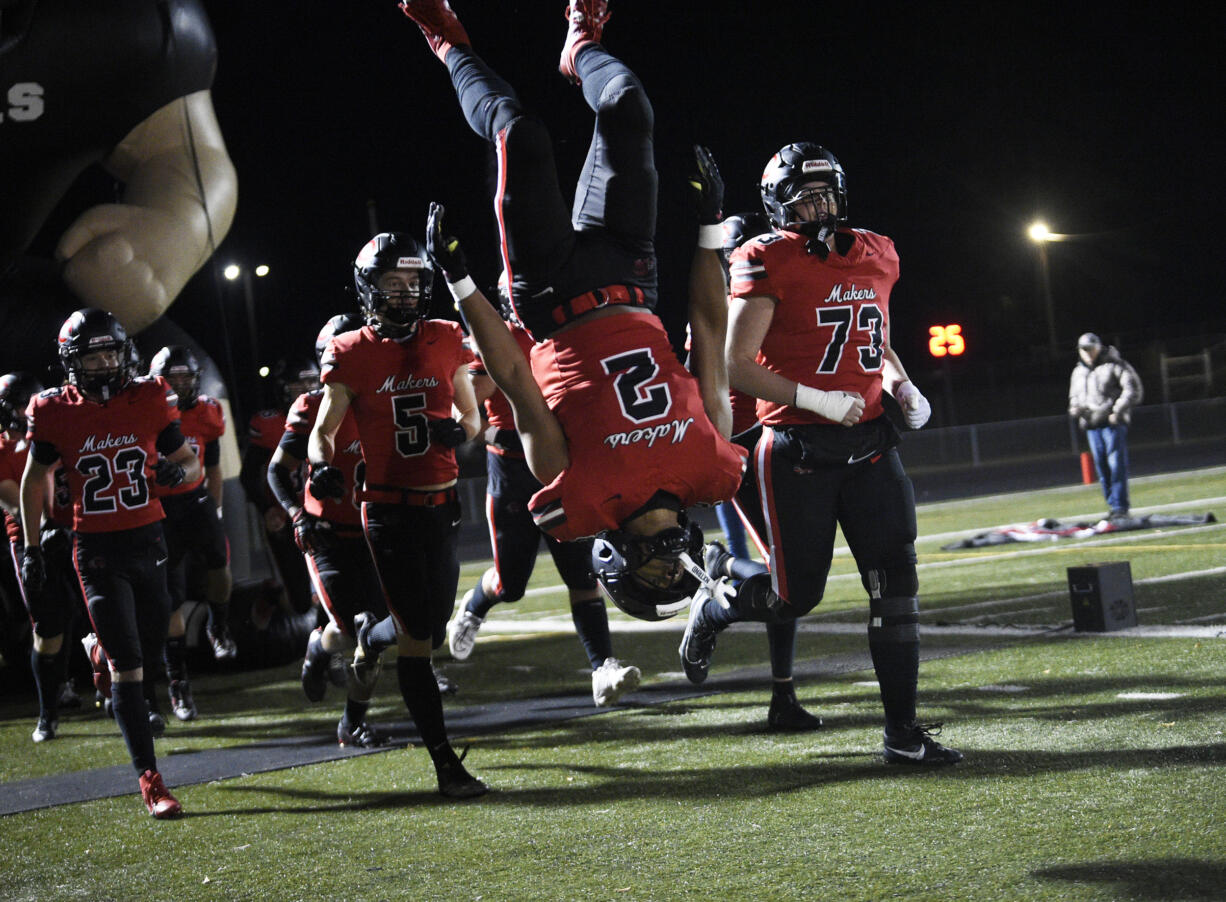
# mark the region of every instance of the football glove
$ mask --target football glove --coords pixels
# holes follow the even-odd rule
[[[901,408],[908,427],[912,429],[918,429],[925,425],[931,415],[931,405],[914,384],[909,381],[899,383],[894,392],[894,396]]]
[[[695,202],[699,223],[703,225],[713,225],[721,222],[724,193],[724,183],[709,149],[695,144],[694,148],[696,171],[690,178],[689,183],[694,193]]]
[[[444,206],[432,201],[429,209],[426,240],[428,256],[433,264],[442,270],[448,283],[454,284],[459,282],[469,275],[468,267],[464,253],[456,237],[443,234],[443,219],[445,212]]]
[[[25,547],[22,553],[20,565],[20,573],[23,586],[27,596],[35,596],[41,594],[46,582],[46,570],[44,556],[41,548],[36,545]]]
[[[181,465],[166,458],[160,458],[154,468],[155,481],[160,487],[173,488],[179,485],[184,481],[185,471]]]
[[[325,551],[335,545],[335,536],[329,523],[311,514],[304,509],[299,509],[293,518],[293,527],[295,543],[302,552],[307,553]]]
[[[467,441],[467,434],[463,426],[453,418],[448,418],[433,420],[429,423],[429,431],[432,441],[450,449],[457,447]]]
[[[311,463],[309,482],[312,494],[319,499],[331,498],[337,500],[343,500],[345,492],[344,476],[339,468],[326,464]]]

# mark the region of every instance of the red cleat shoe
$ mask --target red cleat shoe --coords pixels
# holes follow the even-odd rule
[[[147,770],[138,778],[143,801],[152,816],[157,819],[168,819],[177,817],[182,814],[182,806],[171,794],[166,787],[161,776],[157,771]]]
[[[559,63],[559,70],[568,80],[577,85],[582,83],[575,70],[575,55],[578,49],[587,44],[600,42],[604,25],[609,19],[607,0],[570,0],[565,13],[569,27]]]
[[[454,46],[469,46],[470,42],[467,33],[446,0],[401,0],[399,7],[403,13],[418,25],[433,51],[441,61],[445,62],[447,52]]]

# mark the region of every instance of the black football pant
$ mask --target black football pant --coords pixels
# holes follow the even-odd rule
[[[837,528],[841,529],[859,568],[866,591],[875,592],[870,583],[886,574],[890,579],[889,595],[915,596],[915,494],[895,449],[886,450],[874,460],[851,464],[806,461],[791,434],[766,428],[758,445],[756,465],[771,556],[773,587],[800,617],[809,612],[822,598],[831,561]]]
[[[436,648],[445,634],[445,627],[453,608],[459,576],[458,540],[461,511],[458,499],[434,507],[364,502],[362,508],[366,535],[390,613],[397,622],[397,630],[417,640],[431,640]]]
[[[654,248],[658,180],[653,157],[654,112],[641,84],[627,66],[596,43],[580,49],[575,63],[586,102],[597,113],[594,133],[570,211],[559,184],[550,134],[540,119],[524,110],[514,90],[468,47],[456,47],[447,53],[447,65],[464,114],[473,131],[495,145],[498,165],[495,208],[502,240],[503,264],[510,277],[516,312],[537,341],[560,325],[549,315],[558,304],[602,286],[621,284],[642,288],[650,307],[655,305],[657,287]]]
[[[162,502],[166,515],[163,525],[169,557],[168,583],[173,605],[177,608],[187,600],[188,565],[193,552],[197,552],[204,567],[208,570],[219,570],[229,564],[229,546],[222,522],[217,515],[217,506],[211,495],[201,486],[192,492],[164,497]]]
[[[529,470],[525,460],[487,451],[487,512],[498,585],[497,601],[513,602],[522,598],[534,568],[542,536],[567,589],[579,591],[596,589],[596,581],[591,568],[591,540],[561,542],[541,532],[535,523],[528,506],[530,497],[542,487]]]
[[[74,560],[95,632],[114,669],[120,672],[138,669],[146,663],[161,662],[163,645],[166,639],[171,603],[166,577],[167,552],[160,522],[135,529],[103,533],[77,533]]]
[[[353,619],[359,612],[370,611],[381,619],[386,615],[386,605],[380,581],[365,537],[359,529],[350,527],[336,527],[333,531],[341,531],[327,547],[307,553],[304,558],[316,593],[332,622],[346,635],[354,639]]]

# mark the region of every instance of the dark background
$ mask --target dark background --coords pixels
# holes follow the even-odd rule
[[[655,105],[660,198],[661,315],[676,334],[683,322],[685,277],[694,234],[683,186],[693,142],[710,145],[728,184],[727,212],[759,208],[757,180],[770,154],[788,141],[815,140],[833,149],[848,172],[851,223],[894,237],[902,259],[902,278],[892,300],[893,344],[930,397],[946,375],[964,386],[964,420],[1056,412],[1047,383],[1066,381],[1076,335],[1092,329],[1140,358],[1154,342],[1192,343],[1226,329],[1219,292],[1223,283],[1221,11],[1169,5],[1095,15],[1046,4],[1004,9],[995,5],[646,2],[614,0],[604,43],[640,75]],[[239,215],[215,262],[268,263],[273,272],[254,283],[259,361],[310,353],[316,331],[329,315],[352,305],[350,261],[369,236],[372,203],[380,226],[423,234],[428,201],[442,200],[482,283],[497,277],[488,147],[464,125],[444,68],[392,0],[310,3],[211,3],[220,54],[213,99],[240,179]],[[561,1],[502,3],[454,0],[476,48],[551,125],[564,187],[572,186],[586,150],[593,120],[579,93],[555,72],[565,28]],[[171,312],[221,360],[218,308],[225,309],[237,370],[252,370],[241,288],[204,270]],[[1036,252],[1024,229],[1037,216],[1076,239],[1048,246],[1060,355],[1051,360]],[[926,352],[930,324],[961,322],[968,351],[945,372]],[[985,385],[1008,404],[973,404]],[[937,422],[955,420],[954,411],[938,409]],[[1025,381],[1047,386],[1038,399]]]

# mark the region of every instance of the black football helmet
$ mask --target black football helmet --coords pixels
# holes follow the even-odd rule
[[[766,214],[772,226],[777,229],[795,232],[823,239],[835,230],[838,225],[847,221],[847,190],[844,170],[833,154],[820,145],[808,142],[788,144],[778,151],[766,165],[761,179],[760,190]],[[798,220],[791,209],[804,198],[803,185],[814,181],[827,181],[837,207],[835,214],[825,213],[815,220]]]
[[[732,253],[744,243],[754,237],[771,231],[771,225],[764,214],[757,212],[744,212],[726,217],[721,223],[722,232],[721,257],[726,274]]]
[[[179,345],[168,345],[159,350],[153,359],[149,369],[149,376],[160,376],[166,379],[178,396],[178,407],[182,410],[188,410],[196,404],[200,391],[200,366],[190,349]]]
[[[638,619],[650,621],[664,620],[685,609],[691,596],[701,587],[698,580],[680,566],[679,557],[683,552],[700,567],[702,563],[703,536],[701,529],[681,514],[679,526],[666,529],[649,537],[620,530],[611,530],[600,534],[593,542],[592,557],[593,570],[603,594],[622,611]],[[660,560],[677,564],[679,574],[667,585],[659,585],[638,573],[639,569],[653,560]]]
[[[356,313],[341,313],[333,316],[326,322],[318,334],[315,344],[316,360],[322,368],[324,353],[328,343],[334,336],[359,329],[364,325],[364,319]]]
[[[95,308],[83,308],[72,313],[61,327],[58,337],[59,356],[69,382],[83,392],[106,401],[123,389],[130,380],[129,362],[132,351],[132,343],[124,327],[111,313]],[[83,356],[102,351],[115,351],[117,356],[115,365],[86,371],[82,363]]]
[[[315,360],[306,358],[290,358],[277,361],[272,375],[280,397],[281,406],[287,408],[302,394],[319,388],[320,366]]]
[[[44,386],[33,376],[24,372],[15,372],[0,376],[0,431],[14,433],[24,437],[27,430],[26,410],[30,399],[43,390]]]
[[[377,234],[362,248],[354,262],[354,279],[359,302],[367,322],[385,337],[398,338],[411,334],[417,322],[429,315],[434,273],[424,247],[409,234],[400,231]],[[409,270],[419,273],[419,283],[416,291],[384,291],[377,284],[383,275],[396,270]]]

